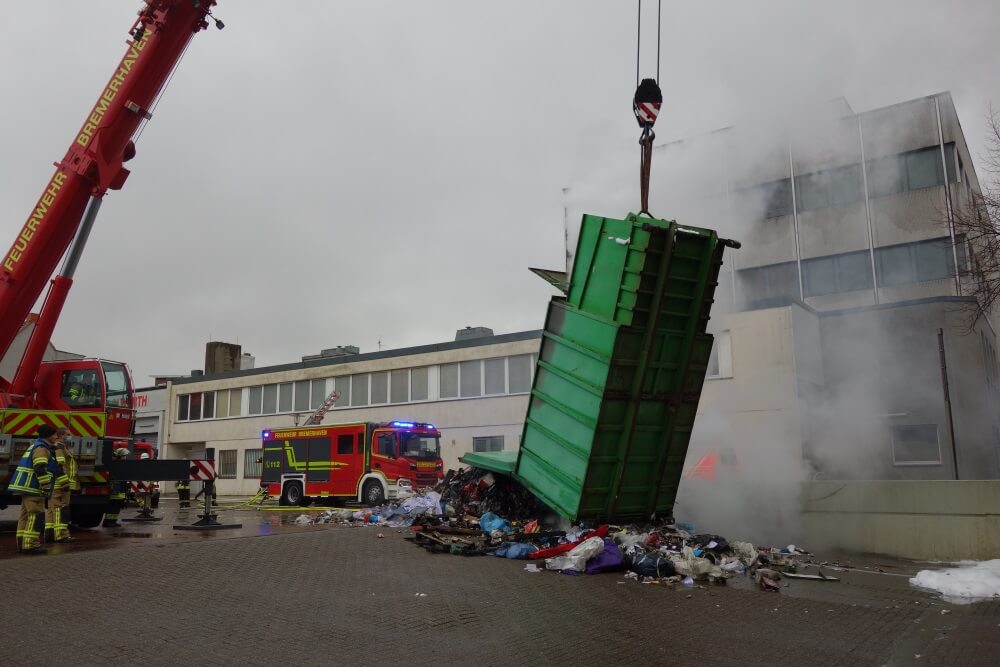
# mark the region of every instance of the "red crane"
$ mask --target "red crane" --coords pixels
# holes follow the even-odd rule
[[[121,190],[130,172],[123,164],[135,156],[135,139],[194,35],[207,28],[211,19],[220,30],[224,25],[210,13],[217,0],[146,0],[130,30],[125,53],[73,141],[8,252],[0,262],[0,358],[14,357],[31,330],[13,378],[0,378],[0,503],[7,480],[41,424],[68,428],[73,433],[82,490],[73,497],[75,523],[91,527],[99,523],[108,495],[108,465],[114,440],[131,438],[134,422],[131,379],[125,364],[98,359],[52,360],[42,362],[97,214],[107,190]],[[51,283],[37,319],[29,314],[51,277]],[[62,257],[62,266],[52,278]]]
[[[0,378],[0,406],[42,407],[44,391],[38,385],[39,367],[69,290],[84,247],[106,191],[121,189],[130,172],[122,165],[136,155],[133,139],[141,125],[150,118],[152,107],[193,36],[207,26],[215,0],[147,0],[131,30],[127,50],[69,148],[21,230],[0,264],[0,358],[6,354],[61,258],[65,255],[63,266],[52,281],[38,319],[14,377],[8,381]]]

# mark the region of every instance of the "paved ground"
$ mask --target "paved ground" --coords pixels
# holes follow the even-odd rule
[[[746,665],[766,662],[793,665],[997,664],[1000,646],[1000,602],[954,607],[907,586],[912,564],[879,562],[885,574],[863,569],[840,574],[841,583],[792,582],[779,593],[760,593],[738,578],[725,587],[673,588],[627,582],[618,574],[574,577],[553,573],[529,574],[521,561],[430,554],[402,539],[405,534],[392,529],[288,525],[294,514],[225,511],[223,519],[244,521],[244,530],[209,534],[174,533],[175,510],[167,508],[163,527],[129,527],[120,538],[103,531],[80,532],[81,542],[40,557],[11,555],[12,534],[0,535],[7,592],[2,613],[8,631],[2,663],[23,665],[74,664],[223,665],[297,663],[306,665],[420,663],[493,665],[526,664],[663,664]]]

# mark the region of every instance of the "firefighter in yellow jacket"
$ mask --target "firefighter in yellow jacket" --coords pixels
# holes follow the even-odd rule
[[[17,547],[19,552],[30,554],[41,554],[47,551],[41,544],[41,534],[45,520],[45,503],[50,494],[53,478],[58,469],[53,450],[57,437],[55,428],[46,424],[39,427],[37,440],[29,446],[20,460],[8,488],[11,493],[21,496],[21,509],[16,532]]]
[[[70,500],[72,491],[79,490],[80,486],[77,474],[77,463],[69,449],[67,439],[70,435],[69,429],[61,428],[56,431],[57,438],[54,453],[59,469],[54,484],[53,492],[47,506],[45,527],[46,533],[46,538],[57,543],[66,543],[76,541],[69,533]]]

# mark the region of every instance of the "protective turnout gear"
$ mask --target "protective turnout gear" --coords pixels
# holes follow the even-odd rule
[[[190,487],[189,482],[183,480],[176,483],[176,487],[178,495],[180,508],[190,508]]]
[[[77,473],[77,464],[75,459],[64,443],[60,442],[55,448],[54,453],[59,469],[54,485],[54,489],[46,510],[45,534],[47,539],[57,542],[65,542],[76,541],[71,536],[69,530],[71,491],[80,488]]]
[[[126,500],[127,482],[123,481],[112,481],[111,486],[110,493],[106,507],[104,516],[101,527],[110,528],[122,527],[118,520]],[[118,459],[123,459],[129,455],[129,451],[122,446],[113,450],[112,455]]]
[[[54,475],[58,472],[58,465],[48,442],[39,438],[26,451],[20,460],[8,488],[10,492],[21,496],[21,509],[16,531],[17,551],[28,553],[44,553],[41,543],[41,535],[45,522],[45,501],[50,493]]]

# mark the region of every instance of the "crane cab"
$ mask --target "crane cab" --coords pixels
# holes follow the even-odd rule
[[[104,412],[107,416],[105,431],[107,437],[130,437],[133,414],[132,391],[133,387],[128,367],[122,363],[99,359],[48,360],[42,363],[37,378],[36,408],[46,410],[65,410],[81,412]]]

